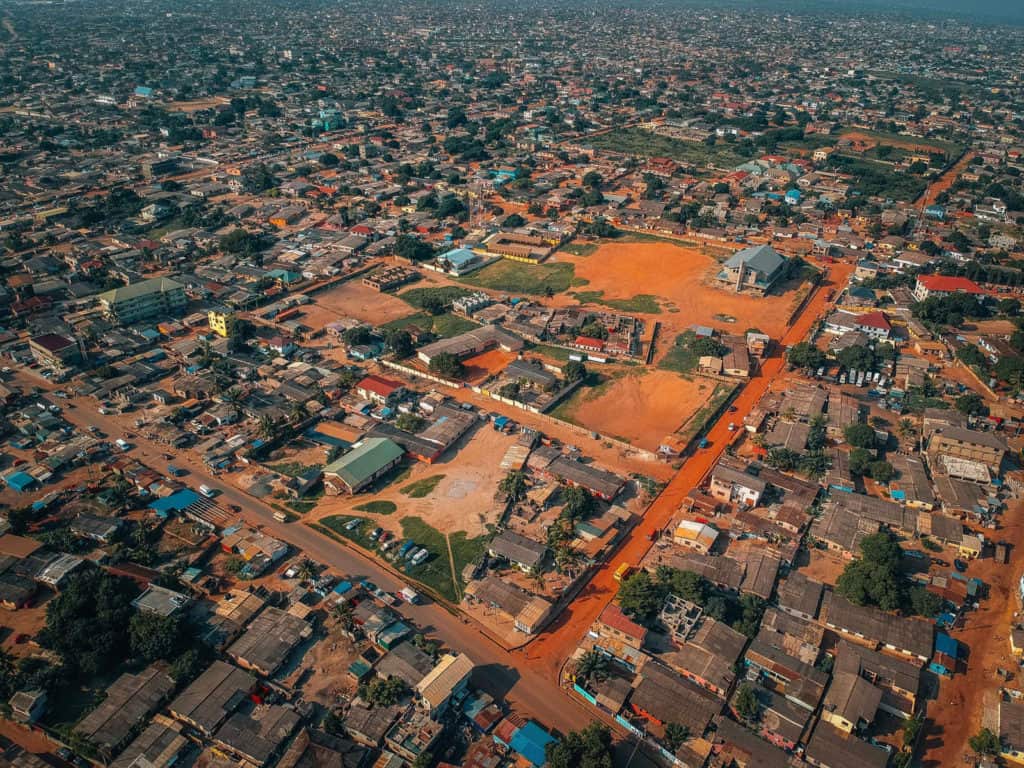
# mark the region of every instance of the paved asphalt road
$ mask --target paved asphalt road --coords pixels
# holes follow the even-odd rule
[[[80,428],[94,426],[103,431],[111,442],[129,431],[135,436],[128,441],[133,445],[129,454],[157,471],[164,471],[168,462],[188,470],[189,474],[182,479],[194,488],[204,484],[221,491],[215,500],[221,506],[238,505],[242,510],[241,516],[249,523],[291,544],[312,559],[327,565],[336,573],[359,579],[368,578],[386,591],[398,592],[405,584],[372,559],[297,522],[281,523],[273,518],[274,509],[214,476],[191,452],[177,450],[173,463],[163,459],[167,447],[144,438],[145,427],[134,428],[134,420],[145,415],[140,412],[118,415],[99,415],[97,403],[90,398],[73,398],[69,401],[50,396],[49,400],[63,407],[66,420]],[[402,604],[400,611],[414,621],[424,633],[436,635],[446,646],[469,655],[478,666],[473,682],[490,694],[507,700],[515,711],[564,732],[582,727],[595,719],[593,714],[563,692],[554,680],[522,664],[522,654],[510,653],[477,630],[473,624],[453,614],[438,604],[429,601],[420,605]],[[57,387],[31,372],[18,373],[21,383],[27,387],[36,386],[49,390]]]
[[[784,369],[781,353],[768,360],[735,400],[737,410],[715,424],[709,433],[712,446],[689,460],[645,514],[645,520],[620,547],[618,554],[601,569],[576,599],[544,634],[520,651],[508,652],[479,631],[474,624],[433,603],[413,606],[403,603],[401,611],[425,633],[434,635],[450,648],[468,654],[478,666],[473,680],[479,687],[507,701],[514,710],[562,732],[577,729],[596,719],[597,713],[566,694],[557,684],[559,669],[592,622],[617,591],[612,574],[619,561],[638,562],[649,547],[648,533],[668,523],[688,491],[697,485],[734,435],[727,430],[727,421],[740,422]],[[273,508],[213,476],[193,454],[181,450],[172,463],[189,471],[188,482],[193,486],[205,484],[221,491],[217,499],[221,506],[239,505],[243,519],[286,541],[339,574],[371,580],[387,591],[399,591],[404,583],[372,559],[297,522],[281,523],[273,519]],[[143,437],[140,430],[130,426],[141,414],[100,415],[95,400],[75,397],[64,411],[65,419],[81,428],[94,426],[104,431],[111,441],[131,431],[132,455],[160,472],[168,462],[162,457],[167,448]],[[840,288],[853,267],[836,263],[829,278],[782,341],[785,346],[803,339],[811,326],[832,305],[823,297],[826,288]],[[54,385],[31,372],[18,371],[23,385],[54,389]],[[649,761],[639,753],[632,761],[638,767]],[[59,405],[67,406],[68,401],[50,398]],[[631,752],[628,740],[619,749]]]

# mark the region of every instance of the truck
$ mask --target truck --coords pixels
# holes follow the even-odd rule
[[[273,513],[273,518],[277,521],[283,523],[288,522],[288,516],[285,512],[278,510]]]
[[[121,451],[126,451],[130,449],[130,445],[127,441],[122,438],[115,439],[115,443]]]
[[[208,498],[212,498],[217,494],[216,490],[204,484],[199,486],[199,492],[204,496]]]
[[[184,474],[184,470],[172,464],[169,464],[167,469],[169,474],[173,477],[178,477]]]
[[[425,561],[429,555],[429,550],[422,548],[412,557],[411,562],[412,565],[417,565]]]
[[[403,544],[397,554],[399,558],[404,558],[415,545],[414,541],[408,538]]]
[[[400,596],[410,604],[417,604],[419,600],[419,595],[417,591],[410,587],[406,586],[400,591]]]

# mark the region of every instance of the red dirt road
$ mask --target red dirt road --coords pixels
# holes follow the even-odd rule
[[[639,563],[650,547],[649,534],[664,527],[675,515],[689,491],[700,484],[706,474],[714,465],[735,433],[728,432],[728,422],[740,423],[770,387],[784,368],[784,349],[776,349],[774,355],[765,361],[758,375],[752,378],[734,401],[736,412],[718,420],[707,435],[711,445],[689,459],[648,509],[643,520],[625,540],[616,554],[594,576],[575,601],[566,608],[547,632],[526,647],[524,654],[527,662],[555,676],[596,617],[615,596],[618,587],[612,575],[620,562]],[[795,323],[781,340],[780,347],[791,345],[804,339],[817,319],[829,308],[830,302],[825,298],[832,287],[838,292],[854,269],[852,264],[835,263],[831,268],[820,289],[816,292]]]

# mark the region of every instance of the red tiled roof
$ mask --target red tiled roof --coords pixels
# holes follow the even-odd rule
[[[872,312],[860,316],[856,319],[859,325],[873,328],[877,328],[889,331],[891,330],[891,325],[883,312]]]
[[[631,637],[642,639],[646,634],[646,629],[626,616],[618,605],[610,602],[602,612],[599,619],[602,623]]]
[[[362,379],[357,385],[357,389],[361,389],[385,397],[389,396],[402,386],[399,382],[390,380],[374,375],[369,375]]]
[[[71,346],[76,345],[73,340],[61,335],[60,334],[45,334],[32,338],[32,342],[47,350],[49,352],[57,352]]]
[[[578,336],[575,340],[575,344],[579,346],[592,347],[603,349],[606,343],[602,340],[585,336]]]
[[[946,292],[963,292],[975,294],[984,294],[982,290],[975,282],[963,277],[955,277],[939,275],[925,275],[917,277],[918,281],[929,291]]]

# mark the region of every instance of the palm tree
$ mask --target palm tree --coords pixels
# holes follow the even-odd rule
[[[316,564],[307,558],[305,558],[296,566],[296,574],[301,581],[309,581],[315,578],[318,574]]]
[[[531,568],[529,575],[539,590],[543,592],[546,582],[543,569],[539,565]]]
[[[526,484],[525,477],[522,472],[513,470],[508,473],[499,483],[499,490],[514,504],[522,500],[526,494]]]
[[[916,433],[916,428],[913,421],[908,418],[904,418],[899,421],[898,429],[900,436],[904,438],[909,438]]]
[[[332,613],[339,626],[347,633],[353,633],[356,627],[353,609],[350,603],[346,601],[337,603],[333,608]]]
[[[266,440],[272,440],[277,434],[278,423],[276,417],[268,413],[265,413],[259,416],[259,428],[261,436]]]
[[[577,550],[561,542],[555,550],[555,563],[556,569],[559,573],[574,577],[582,561],[582,556]]]
[[[293,401],[290,405],[289,410],[289,419],[292,423],[296,424],[307,418],[309,414],[303,404],[297,401]]]
[[[221,398],[224,403],[231,406],[235,413],[236,417],[240,417],[242,412],[241,404],[243,397],[242,391],[238,386],[233,386],[221,394]]]
[[[581,657],[576,661],[574,668],[574,673],[577,679],[581,680],[584,684],[592,680],[597,681],[607,678],[608,662],[607,657],[599,651],[592,649],[579,656]]]

